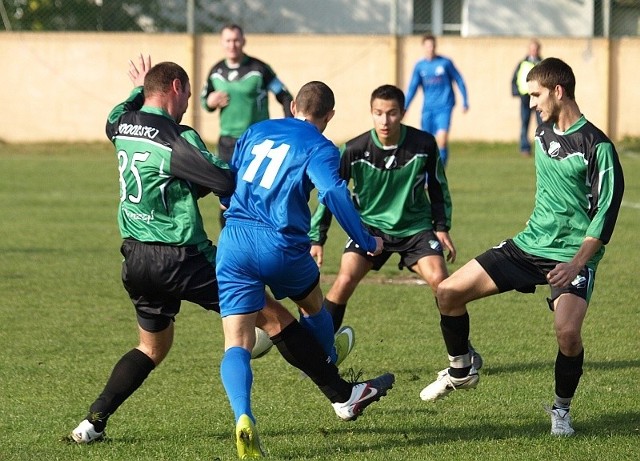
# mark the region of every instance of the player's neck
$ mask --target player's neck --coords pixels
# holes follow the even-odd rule
[[[572,101],[566,105],[559,115],[555,125],[559,131],[564,132],[568,130],[572,126],[581,118],[582,114],[576,102]]]
[[[240,55],[234,58],[226,58],[226,65],[230,68],[236,68],[240,66],[245,57],[245,55],[244,54],[240,54]]]

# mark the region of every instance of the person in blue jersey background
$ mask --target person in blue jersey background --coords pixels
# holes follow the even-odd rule
[[[421,129],[435,135],[443,165],[447,165],[449,156],[448,149],[448,134],[450,127],[452,111],[455,105],[455,97],[453,82],[455,82],[462,96],[463,102],[463,113],[467,111],[469,107],[467,91],[464,80],[452,61],[446,57],[436,54],[436,37],[428,34],[423,36],[422,40],[425,57],[416,63],[414,68],[406,95],[405,111],[408,109],[419,88],[422,88],[424,97],[423,101],[421,121]]]
[[[235,416],[238,454],[258,457],[262,454],[251,409],[250,397],[253,378],[250,363],[250,352],[254,344],[256,317],[265,304],[265,289],[267,285],[277,299],[288,297],[298,305],[302,315],[300,322],[310,330],[324,347],[328,355],[332,354],[334,338],[331,315],[322,307],[323,295],[319,284],[320,272],[310,252],[311,244],[308,235],[311,217],[308,203],[311,191],[317,187],[319,201],[329,208],[350,237],[373,256],[382,252],[382,239],[368,234],[352,201],[345,181],[340,178],[338,171],[340,156],[337,147],[321,134],[334,114],[334,95],[326,84],[315,81],[304,84],[291,106],[294,118],[269,120],[253,124],[238,141],[229,167],[236,176],[236,187],[225,212],[226,224],[221,233],[216,261],[225,349],[220,368],[221,377]],[[386,374],[362,386],[362,392],[353,394],[348,404],[356,414],[386,393],[395,380],[392,374]],[[355,419],[348,415],[341,416],[334,403],[334,409],[343,420]]]

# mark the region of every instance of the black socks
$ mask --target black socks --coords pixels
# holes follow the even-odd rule
[[[124,354],[115,366],[107,383],[103,391],[97,399],[91,406],[87,418],[94,426],[97,432],[103,431],[109,416],[114,413],[117,409],[133,392],[139,388],[150,373],[155,367],[154,362],[145,354],[136,348]]]

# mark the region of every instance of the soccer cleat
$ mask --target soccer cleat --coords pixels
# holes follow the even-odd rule
[[[261,458],[265,456],[260,443],[257,430],[254,423],[248,415],[242,414],[236,425],[235,433],[236,435],[236,443],[239,460]]]
[[[392,388],[395,381],[395,376],[390,373],[386,373],[378,377],[367,381],[353,384],[351,397],[345,402],[337,402],[332,404],[334,410],[339,418],[344,421],[355,421],[367,406],[386,395],[388,390]]]
[[[352,350],[355,344],[355,333],[352,327],[345,326],[340,328],[337,332],[335,336],[335,345],[337,356],[336,360],[335,365],[338,366],[345,360]]]
[[[483,359],[481,355],[474,349],[470,341],[469,340],[468,344],[469,352],[471,358],[473,369],[474,367],[477,371],[481,369],[483,365]]]
[[[568,409],[552,408],[545,406],[544,408],[551,418],[551,435],[562,437],[574,436],[575,432],[571,425],[571,417]]]
[[[103,439],[105,435],[104,431],[100,432],[96,431],[94,425],[89,421],[85,419],[71,432],[71,437],[73,441],[79,444],[87,444],[92,442],[99,441]]]
[[[475,388],[479,380],[479,376],[476,369],[472,367],[471,368],[468,375],[462,378],[455,378],[449,375],[449,368],[445,369],[439,372],[437,379],[422,390],[420,394],[420,398],[425,401],[435,401],[445,397],[451,392],[458,389],[468,389]]]

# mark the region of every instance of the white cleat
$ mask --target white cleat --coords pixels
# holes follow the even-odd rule
[[[104,431],[100,432],[96,431],[94,425],[86,419],[79,424],[77,428],[72,431],[71,437],[76,443],[81,444],[86,444],[101,440],[103,439],[105,435]]]
[[[479,374],[473,366],[470,370],[468,375],[462,378],[455,378],[449,375],[449,367],[439,372],[437,379],[422,390],[420,394],[420,398],[425,401],[435,401],[445,397],[452,391],[460,389],[468,389],[475,388],[479,380]]]
[[[379,377],[359,383],[354,383],[352,389],[350,399],[345,402],[332,403],[334,410],[339,418],[344,421],[352,421],[356,420],[366,407],[375,402],[387,394],[388,390],[392,388],[395,381],[395,376],[390,373],[385,373]]]
[[[551,416],[551,435],[562,437],[574,436],[575,432],[571,425],[571,417],[569,413],[569,409],[562,409],[545,407],[545,411]]]

